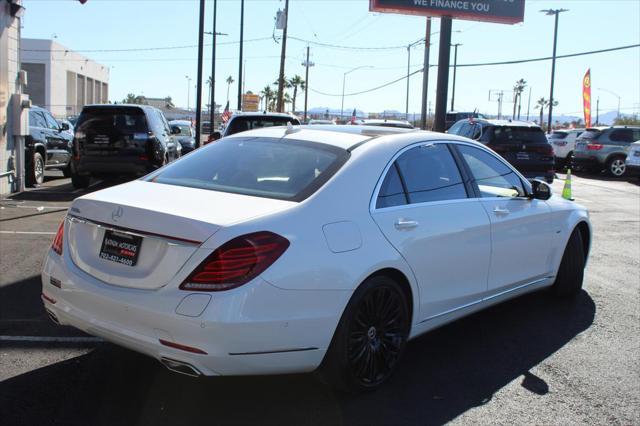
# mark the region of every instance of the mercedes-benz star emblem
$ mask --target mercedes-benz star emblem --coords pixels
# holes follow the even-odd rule
[[[124,212],[122,207],[120,206],[113,211],[111,216],[113,221],[116,222],[122,217]]]

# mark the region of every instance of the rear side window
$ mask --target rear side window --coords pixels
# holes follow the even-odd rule
[[[380,189],[376,204],[376,208],[380,208],[389,207],[407,204],[407,199],[398,171],[398,167],[395,162],[389,169]]]
[[[543,131],[537,127],[526,127],[504,126],[497,126],[493,128],[493,136],[490,142],[497,144],[532,144],[547,143],[546,137]]]
[[[428,144],[413,148],[402,154],[397,160],[398,169],[406,186],[407,194],[410,203],[418,203],[467,198],[467,193],[457,166],[446,144]]]
[[[568,135],[568,133],[562,132],[554,132],[550,135],[550,139],[559,140],[566,139]]]
[[[302,201],[322,186],[349,158],[348,151],[333,146],[317,143],[269,138],[240,138],[222,140],[206,146],[149,176],[145,180],[159,183],[291,201]]]
[[[139,108],[121,108],[111,107],[109,108],[85,108],[80,115],[76,128],[77,130],[85,133],[90,132],[97,132],[107,134],[116,133],[123,134],[144,133],[148,132],[147,120],[143,111]]]
[[[258,129],[266,127],[282,126],[286,126],[289,122],[294,125],[299,125],[298,120],[292,117],[267,117],[239,117],[233,120],[230,124],[229,130],[227,132],[228,135],[254,129]]]
[[[457,147],[469,168],[482,197],[520,197],[526,195],[522,182],[518,176],[506,165],[491,154],[481,149],[464,145],[458,145]]]

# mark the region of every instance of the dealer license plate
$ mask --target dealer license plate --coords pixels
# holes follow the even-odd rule
[[[516,158],[519,160],[529,160],[529,154],[526,152],[519,152],[516,154]]]
[[[106,230],[105,234],[99,254],[100,258],[129,266],[135,266],[137,261],[142,241],[142,237],[123,233],[111,230]]]

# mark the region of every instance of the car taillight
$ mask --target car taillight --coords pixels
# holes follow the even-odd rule
[[[55,236],[51,247],[53,251],[59,255],[62,255],[63,251],[63,245],[64,223],[64,218],[63,220],[60,224],[57,232]]]
[[[590,143],[585,147],[590,151],[597,151],[602,149],[604,145],[595,143]]]
[[[273,264],[286,250],[290,244],[286,238],[268,231],[262,231],[241,236],[228,241],[217,249],[202,262],[184,281],[180,286],[181,290],[200,291],[220,291],[235,288],[249,282]]]

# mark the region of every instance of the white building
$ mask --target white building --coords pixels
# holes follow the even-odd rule
[[[27,71],[28,85],[24,88],[24,92],[30,95],[33,104],[47,108],[55,117],[65,117],[79,114],[84,105],[89,104],[108,103],[109,67],[95,62],[88,58],[71,50],[52,40],[23,38],[21,49],[21,69]]]

